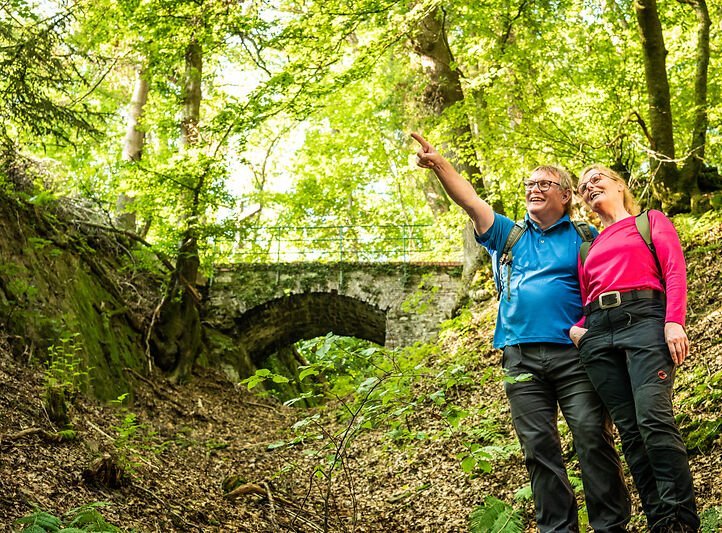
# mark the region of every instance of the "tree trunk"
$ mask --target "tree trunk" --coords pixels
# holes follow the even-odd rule
[[[679,174],[675,158],[675,153],[670,92],[666,68],[666,52],[661,24],[658,16],[656,0],[638,0],[634,3],[639,27],[643,52],[650,118],[651,149],[652,153],[650,163],[654,180],[652,184],[656,199],[661,202],[663,209],[675,211],[681,209],[683,204],[689,204],[689,195],[679,187]]]
[[[199,264],[197,242],[193,236],[185,239],[180,248],[176,268],[160,309],[157,322],[152,335],[154,361],[161,370],[169,373],[171,381],[177,383],[185,381],[191,373],[192,367],[201,348],[201,330],[199,308],[200,296],[195,287]]]
[[[144,70],[139,68],[137,72],[133,94],[129,110],[129,115],[122,157],[124,161],[136,162],[141,160],[142,152],[144,147],[145,133],[142,128],[138,127],[140,123],[144,107],[147,101],[149,90],[149,86],[146,79]]]
[[[141,120],[143,109],[147,101],[149,86],[145,78],[145,72],[141,69],[137,70],[134,90],[129,109],[129,115],[122,155],[123,162],[137,162],[141,160],[145,137],[143,129],[138,127]],[[132,209],[133,197],[122,193],[118,197],[116,203],[116,224],[120,229],[136,232],[136,214]]]
[[[699,177],[703,169],[703,161],[708,123],[707,112],[707,92],[710,51],[709,37],[711,22],[705,0],[682,0],[694,8],[697,19],[697,40],[694,106],[695,116],[690,147],[684,158],[681,171],[675,160],[675,152],[669,87],[665,60],[666,56],[661,24],[658,17],[656,0],[638,0],[635,5],[643,48],[650,114],[650,128],[652,156],[651,161],[652,174],[656,177],[652,183],[655,197],[661,204],[663,209],[669,213],[689,211],[693,203],[699,196]]]
[[[201,88],[202,60],[202,52],[201,45],[196,41],[192,41],[186,49],[185,60],[184,93],[183,103],[182,138],[184,145],[191,146],[197,144],[199,137],[198,127],[200,118]]]
[[[694,8],[697,19],[697,33],[695,87],[694,100],[695,117],[689,153],[681,169],[681,184],[684,189],[690,191],[694,210],[696,201],[699,196],[698,176],[702,173],[705,150],[708,121],[707,107],[708,69],[710,58],[710,31],[711,21],[705,0],[694,0],[689,2]]]
[[[424,18],[419,29],[412,38],[413,49],[421,58],[429,79],[424,94],[424,105],[433,115],[440,116],[454,105],[463,103],[464,97],[459,70],[452,67],[453,58],[446,35],[444,11],[437,7]],[[461,174],[469,180],[482,198],[488,197],[481,171],[476,160],[476,153],[473,146],[473,136],[468,118],[461,123],[456,123],[452,129],[452,137],[447,144],[439,147]],[[446,212],[450,206],[450,200],[433,173],[428,171],[424,185],[424,191],[428,203],[435,214]],[[469,280],[483,260],[483,250],[475,243],[469,244],[470,235],[468,229],[463,232],[465,273]],[[497,212],[503,213],[503,206],[499,200],[492,205]]]
[[[159,367],[170,374],[171,382],[181,382],[187,379],[201,348],[200,297],[196,284],[200,264],[197,234],[195,226],[200,215],[200,196],[205,180],[205,173],[202,173],[193,189],[189,191],[190,199],[186,220],[186,228],[179,251],[176,266],[159,312],[159,316],[152,338],[155,349],[154,358]],[[185,58],[186,63],[184,83],[183,118],[181,123],[182,143],[184,147],[190,148],[198,144],[201,95],[202,49],[198,42],[194,41],[187,46]]]
[[[444,26],[445,14],[441,8],[435,8],[421,21],[419,30],[412,36],[412,45],[415,52],[422,57],[422,63],[428,77],[428,82],[424,92],[423,106],[434,115],[439,116],[456,104],[463,102],[464,98],[459,70],[452,67],[453,57],[449,47]],[[472,141],[473,137],[468,119],[458,123],[452,128],[452,136],[447,145],[439,146],[453,165],[471,182],[482,197],[486,196],[482,174],[477,162]],[[424,189],[429,205],[436,212],[448,211],[450,205],[449,200],[433,173],[429,173]]]

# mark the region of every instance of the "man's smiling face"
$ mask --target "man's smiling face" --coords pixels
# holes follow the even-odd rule
[[[565,212],[565,204],[571,200],[571,191],[562,189],[560,185],[559,178],[549,173],[542,171],[534,171],[527,182],[538,182],[546,180],[554,183],[545,191],[541,191],[539,186],[533,186],[531,189],[527,188],[525,192],[526,206],[531,219],[537,222],[550,220],[555,221],[562,217]]]

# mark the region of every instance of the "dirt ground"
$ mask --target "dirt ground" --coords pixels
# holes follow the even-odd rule
[[[381,434],[367,433],[354,441],[346,459],[345,472],[339,472],[328,497],[325,483],[315,481],[314,470],[319,461],[313,442],[272,449],[268,446],[290,437],[289,427],[305,414],[269,398],[259,398],[215,372],[201,369],[189,384],[175,387],[162,380],[152,381],[137,377],[134,405],[125,407],[100,405],[82,397],[75,400],[70,414],[77,438],[56,443],[55,432],[42,406],[43,374],[17,362],[5,351],[0,352],[0,408],[5,415],[0,420],[0,522],[6,531],[13,531],[13,521],[39,508],[57,516],[94,501],[109,504],[99,509],[107,521],[126,530],[149,531],[324,531],[441,531],[463,531],[469,510],[488,493],[503,497],[525,483],[518,458],[504,465],[483,483],[469,479],[461,470],[449,442],[431,440],[402,448],[390,447]],[[114,444],[121,434],[125,415],[135,413],[137,432],[125,448]],[[117,474],[99,478],[97,462],[105,456],[108,464],[130,465],[127,480]],[[250,493],[224,499],[224,481],[232,486],[249,486]]]

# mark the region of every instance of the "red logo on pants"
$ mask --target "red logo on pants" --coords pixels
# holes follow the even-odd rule
[[[663,370],[659,370],[658,372],[658,376],[661,380],[665,380],[667,377],[667,373]]]

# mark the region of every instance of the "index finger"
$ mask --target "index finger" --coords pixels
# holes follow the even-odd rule
[[[424,137],[417,133],[413,132],[411,134],[412,138],[418,142],[421,146],[424,151],[425,152],[426,152],[430,151],[431,147],[431,145],[424,138]]]

